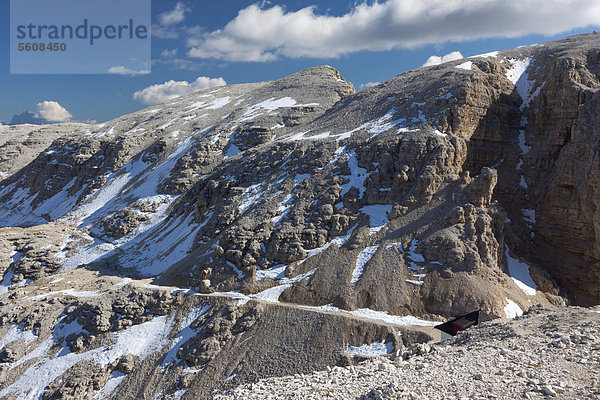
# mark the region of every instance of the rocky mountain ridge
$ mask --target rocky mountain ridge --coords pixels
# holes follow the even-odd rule
[[[0,374],[0,398],[83,398],[159,396],[165,398],[208,397],[213,390],[266,378],[356,362],[351,349],[381,341],[386,350],[431,339],[433,322],[479,308],[498,317],[515,317],[531,306],[591,305],[600,303],[600,272],[596,222],[599,174],[597,119],[600,55],[596,33],[549,43],[492,53],[407,72],[360,93],[331,66],[314,67],[272,82],[226,86],[181,97],[102,124],[0,127]],[[129,347],[125,342],[141,335],[140,346]],[[29,388],[32,377],[41,378],[39,387]]]

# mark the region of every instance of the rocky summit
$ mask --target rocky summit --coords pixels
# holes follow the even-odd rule
[[[313,67],[275,81],[234,85],[200,91],[97,125],[76,124],[0,126],[0,399],[135,399],[286,398],[304,393],[303,398],[539,398],[599,398],[598,311],[582,309],[600,302],[600,34],[587,34],[544,44],[485,54],[406,72],[360,93],[331,66]],[[477,309],[501,319],[481,325],[481,336],[461,334],[451,344],[429,345],[441,338],[431,326]],[[582,376],[578,381],[559,374],[561,356],[570,363],[567,370]],[[407,367],[385,360],[409,358],[415,352],[422,358]],[[324,379],[356,386],[346,391],[318,383]],[[508,321],[531,309],[529,322]],[[469,367],[457,370],[464,379],[451,380],[456,364]],[[440,386],[423,387],[427,375]]]

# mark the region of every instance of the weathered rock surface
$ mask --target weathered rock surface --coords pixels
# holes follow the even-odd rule
[[[89,125],[78,123],[61,123],[63,124],[47,125],[42,126],[36,125],[0,125],[0,181],[12,175],[27,165],[37,157],[52,144],[55,139],[62,137],[67,137],[74,136],[76,132],[89,127]]]
[[[89,399],[100,393],[99,397],[137,398],[172,395],[182,389],[196,398],[208,398],[213,391],[267,377],[284,375],[290,372],[306,373],[333,365],[347,365],[357,362],[346,351],[348,347],[381,341],[388,343],[391,349],[431,340],[431,327],[402,326],[340,314],[254,300],[241,300],[225,296],[187,295],[175,288],[152,286],[148,282],[105,276],[79,268],[38,279],[0,301],[0,398],[38,398]]]
[[[428,339],[407,326],[435,321],[478,309],[500,317],[515,317],[531,306],[591,305],[600,303],[600,245],[597,238],[600,183],[598,92],[600,85],[600,52],[597,33],[413,70],[359,93],[330,66],[310,68],[276,81],[229,86],[197,92],[101,124],[0,127],[0,397],[23,397],[31,380],[40,380],[30,397],[65,398],[107,397],[114,392],[121,398],[182,396],[206,398],[214,391],[272,376],[299,373],[355,362],[345,350],[378,343],[386,348]]]
[[[263,380],[214,395],[212,399],[262,399],[347,399],[354,398],[363,400],[420,399],[555,399],[600,398],[600,382],[598,376],[600,365],[600,326],[598,322],[598,307],[591,310],[574,308],[555,311],[536,309],[515,320],[485,323],[446,342],[433,345],[416,345],[405,349],[392,358],[375,358],[351,367],[337,367],[306,375],[297,375]]]

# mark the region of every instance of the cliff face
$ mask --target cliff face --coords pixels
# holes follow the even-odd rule
[[[539,214],[539,221],[534,232],[538,235],[533,239],[535,254],[571,296],[574,303],[586,305],[597,304],[600,300],[600,291],[597,284],[600,278],[599,251],[598,199],[599,179],[599,120],[600,54],[598,48],[589,48],[580,52],[575,40],[566,40],[563,52],[554,57],[549,55],[539,60],[539,65],[545,65],[546,70],[541,78],[545,79],[544,95],[534,99],[526,115],[530,121],[525,130],[526,138],[532,149],[524,161],[526,176],[532,184],[529,194],[532,206]]]
[[[195,93],[102,124],[12,128],[0,136],[0,321],[0,395],[23,392],[26,378],[53,368],[55,362],[70,366],[38,390],[44,396],[84,397],[101,389],[130,398],[186,390],[204,397],[217,386],[198,383],[232,378],[222,387],[259,378],[353,362],[344,347],[380,342],[393,346],[423,338],[417,332],[398,338],[391,326],[427,323],[415,318],[435,320],[478,309],[503,317],[513,317],[532,305],[600,304],[600,245],[596,237],[600,221],[596,205],[600,194],[599,132],[600,51],[597,34],[588,34],[550,43],[493,53],[407,72],[361,93],[329,66],[308,69],[276,81],[231,86]],[[109,359],[97,359],[96,352],[135,334],[141,325],[158,329],[149,338],[150,353],[118,345]],[[266,368],[270,344],[294,351]],[[284,332],[287,323],[299,325],[306,319],[313,325],[291,336]],[[258,349],[253,359],[236,350],[245,341]],[[97,376],[84,385],[82,371],[91,365]],[[307,349],[301,344],[311,340],[320,345]],[[16,129],[19,137],[11,141],[4,139]],[[66,389],[84,387],[88,394]],[[292,361],[304,357],[295,371]]]
[[[506,160],[498,169],[500,177],[511,177],[509,171],[516,163],[517,179],[501,179],[496,196],[513,222],[509,230],[510,247],[550,273],[568,295],[572,303],[584,305],[596,304],[600,301],[598,253],[596,204],[598,189],[598,122],[599,54],[594,42],[596,35],[590,35],[589,41],[573,38],[535,47],[525,54],[529,60],[527,69],[517,83],[517,92],[526,100],[520,105],[519,127],[512,141],[504,146],[502,157]],[[515,136],[519,142],[514,145]]]

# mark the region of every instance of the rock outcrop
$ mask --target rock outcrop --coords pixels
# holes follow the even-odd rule
[[[356,363],[356,349],[375,344],[386,351],[431,338],[430,324],[477,308],[498,317],[515,317],[531,306],[593,305],[600,303],[600,256],[598,200],[600,192],[599,130],[600,50],[596,33],[538,45],[492,53],[407,72],[359,93],[331,66],[314,67],[271,82],[228,86],[200,91],[98,125],[69,125],[0,127],[0,396],[56,398],[87,398],[95,396],[208,398],[211,392],[264,378]],[[28,381],[41,377],[39,387],[27,389]]]

